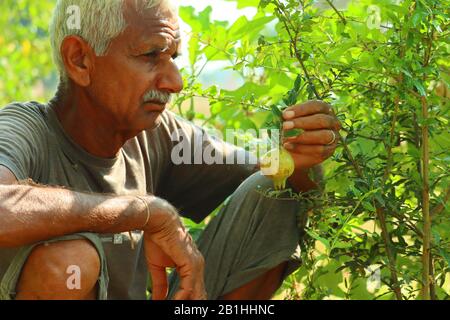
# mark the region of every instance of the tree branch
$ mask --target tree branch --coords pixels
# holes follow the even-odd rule
[[[342,14],[334,5],[332,1],[328,0],[326,0],[326,1],[332,8],[337,14],[341,20],[344,24],[344,25],[348,23],[347,22],[345,18]]]
[[[381,230],[383,241],[385,245],[386,254],[388,259],[388,264],[391,276],[392,288],[398,301],[403,299],[401,292],[401,289],[399,284],[397,272],[396,267],[395,257],[392,253],[391,247],[391,243],[385,217],[384,209],[380,207],[376,207],[376,211],[378,219],[380,222]]]
[[[450,199],[450,187],[448,187],[446,191],[446,193],[443,199],[442,203],[440,203],[434,207],[430,210],[430,216],[433,218],[438,214],[443,211],[445,207],[445,203],[447,203]]]

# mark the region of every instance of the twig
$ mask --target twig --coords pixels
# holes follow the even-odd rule
[[[430,300],[430,264],[429,264],[431,252],[431,223],[429,203],[429,151],[428,130],[428,126],[425,122],[422,127],[422,175],[423,179],[422,186],[422,204],[423,226],[423,248],[422,261],[423,265],[422,282],[422,296],[424,300]],[[428,105],[425,97],[421,97],[422,111],[422,116],[425,121],[428,119]]]
[[[332,1],[328,0],[326,0],[326,1],[332,8],[337,14],[340,18],[344,24],[345,26],[347,23],[347,22],[345,18],[342,14],[334,5]]]
[[[389,268],[391,275],[392,288],[398,301],[403,299],[401,292],[401,287],[400,289],[397,273],[394,256],[391,250],[391,243],[388,232],[385,218],[384,209],[378,206],[376,209],[377,216],[380,222],[382,237],[385,244],[386,256],[387,254]]]
[[[422,116],[424,121],[421,132],[422,136],[422,205],[423,227],[423,243],[422,262],[423,266],[422,275],[422,298],[425,300],[430,300],[430,289],[434,286],[433,281],[430,281],[430,274],[431,270],[430,261],[432,261],[431,252],[431,226],[430,205],[429,182],[429,137],[427,120],[429,119],[428,106],[426,96],[421,96]],[[433,32],[432,30],[430,35],[428,33],[427,43],[427,47],[425,51],[423,65],[424,68],[428,66],[431,57]],[[426,76],[424,76],[424,81],[426,80]]]
[[[399,105],[400,101],[399,96],[395,97],[394,108],[394,112],[391,125],[390,132],[389,144],[387,147],[387,160],[386,167],[384,172],[382,181],[382,185],[384,185],[388,178],[391,170],[393,159],[392,147],[394,142],[395,134],[395,128],[396,126],[399,109]]]
[[[388,259],[391,276],[391,280],[393,285],[393,289],[396,296],[397,300],[402,300],[401,289],[398,280],[397,272],[396,267],[396,261],[395,257],[392,253],[391,248],[391,244],[386,222],[386,219],[384,209],[379,205],[375,205],[376,209],[377,216],[382,230],[382,235],[384,243],[386,248],[386,252]],[[393,158],[392,148],[393,146],[395,134],[395,127],[396,127],[400,101],[399,97],[397,96],[394,102],[394,113],[392,119],[390,130],[389,144],[387,147],[387,154],[386,167],[383,175],[382,182],[382,186],[384,186],[390,174],[392,166]],[[402,47],[400,54],[400,56],[404,56],[404,50]],[[400,80],[403,80],[401,75]]]
[[[438,214],[443,211],[445,207],[445,203],[446,203],[449,201],[450,197],[450,186],[448,189],[447,187],[446,193],[443,199],[442,203],[440,203],[434,207],[430,210],[430,216],[433,218]]]
[[[433,300],[437,300],[437,297],[434,280],[434,264],[431,254],[429,257],[430,270],[430,274],[429,275],[432,280],[431,282],[430,280],[430,288],[429,286],[430,294],[430,299]]]

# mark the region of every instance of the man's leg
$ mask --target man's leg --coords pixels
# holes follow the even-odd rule
[[[100,274],[100,259],[94,246],[88,240],[69,240],[67,241],[61,241],[48,244],[42,244],[34,248],[27,260],[22,270],[17,287],[16,300],[47,300],[51,299],[66,300],[75,300],[96,299],[97,293],[97,288],[96,284]],[[79,275],[80,279],[70,279],[71,275],[77,277]]]
[[[288,262],[284,262],[279,265],[246,284],[219,298],[221,300],[267,300],[271,299],[274,294],[279,288],[283,281],[283,276],[285,273],[287,266]]]
[[[1,249],[0,274],[0,300],[21,299],[99,299],[103,300],[107,299],[107,291],[109,280],[106,258],[101,239],[94,233],[78,233],[60,237],[19,248]]]
[[[263,195],[264,191],[272,187],[272,182],[260,173],[256,173],[243,182],[230,198],[221,211],[208,225],[197,242],[199,248],[205,258],[205,283],[209,299],[269,299],[288,275],[300,266],[299,247],[299,234],[297,216],[300,209],[300,203],[291,199],[276,199]],[[171,283],[170,296],[174,294],[178,285],[177,277],[172,276]]]

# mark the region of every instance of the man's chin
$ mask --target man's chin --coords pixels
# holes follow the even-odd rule
[[[145,129],[143,130],[149,130],[156,129],[161,124],[162,120],[161,116],[162,112],[158,112],[154,111],[153,112],[149,112],[147,124]]]

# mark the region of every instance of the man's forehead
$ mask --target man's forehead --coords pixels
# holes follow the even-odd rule
[[[173,7],[169,5],[164,1],[160,4],[149,8],[145,6],[136,6],[134,1],[127,3],[124,8],[125,18],[129,24],[136,23],[143,24],[152,24],[160,22],[158,21],[163,21],[174,29],[178,29],[178,14],[177,10]],[[145,0],[140,1],[145,2]]]
[[[138,12],[133,8],[127,8],[125,16],[129,27],[140,34],[139,36],[147,38],[152,35],[158,34],[172,37],[174,39],[180,39],[179,20],[177,14],[173,9],[157,6],[147,9],[143,9]]]
[[[174,29],[178,26],[173,26],[169,27],[166,22],[158,23],[151,22],[140,26],[140,27],[134,29],[135,34],[134,34],[131,46],[134,47],[141,47],[156,46],[161,48],[161,49],[169,46],[172,44],[179,44],[181,40],[180,33],[180,29]]]

